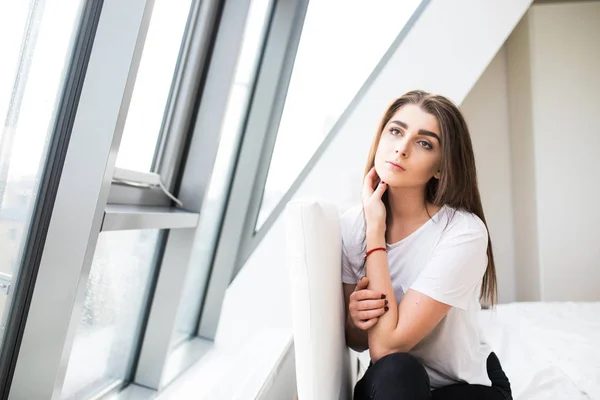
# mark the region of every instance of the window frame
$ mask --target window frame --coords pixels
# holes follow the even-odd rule
[[[258,212],[256,192],[262,191],[276,137],[278,123],[283,107],[308,5],[308,0],[281,0],[275,2],[262,59],[259,65],[253,96],[250,101],[246,123],[235,169],[228,203],[225,210],[221,231],[214,258],[212,268],[198,326],[198,337],[214,340],[226,289],[242,266],[240,250],[244,242],[252,236]]]
[[[70,72],[70,77],[82,81],[79,100],[61,106],[64,112],[75,114],[63,145],[64,163],[62,170],[46,170],[57,185],[53,206],[38,203],[37,210],[51,210],[45,236],[29,254],[41,253],[35,285],[29,299],[30,303],[9,391],[12,398],[55,398],[60,395],[84,299],[86,285],[107,202],[118,147],[123,130],[124,120],[129,104],[154,1],[150,0],[133,0],[124,3],[117,0],[83,2],[95,11],[96,27],[87,44],[91,49],[87,58],[86,71]],[[106,60],[112,60],[111,68],[106,68]]]
[[[40,266],[42,249],[48,232],[52,211],[59,185],[59,177],[63,168],[74,121],[74,110],[80,98],[102,7],[100,1],[84,2],[79,14],[80,18],[72,48],[71,63],[68,67],[59,101],[45,161],[28,230],[28,235],[24,247],[21,265],[17,276],[11,276],[11,289],[15,295],[6,302],[6,327],[0,352],[0,398],[8,398],[19,356],[26,323],[30,310],[30,303]]]
[[[264,184],[269,166],[262,157],[273,149],[276,132],[275,125],[281,113],[309,0],[274,0],[249,102],[244,115],[244,129],[239,138],[236,164],[225,198],[226,203],[209,274],[205,296],[198,299],[198,324],[195,337],[173,350],[170,346],[181,298],[172,294],[180,292],[188,272],[201,209],[210,181],[218,148],[220,131],[243,42],[245,26],[252,0],[193,0],[161,129],[154,165],[166,187],[184,203],[183,208],[177,208],[161,190],[117,184],[112,181],[117,154],[155,0],[93,0],[86,3],[61,105],[44,176],[44,185],[35,209],[37,218],[31,229],[24,266],[30,265],[19,289],[21,310],[11,322],[12,342],[21,346],[1,355],[11,368],[0,371],[0,378],[6,380],[4,395],[19,398],[60,398],[85,296],[87,281],[100,232],[133,229],[168,229],[161,244],[135,364],[129,376],[94,397],[152,397],[211,349],[227,286],[238,267],[240,244],[252,236],[258,208],[255,198],[258,189],[247,183]]]
[[[287,204],[291,200],[302,184],[346,122],[384,67],[412,28],[431,0],[421,0],[416,8],[392,43],[333,126],[316,149],[301,171],[281,198],[258,230],[256,230],[256,222],[261,209],[265,186],[274,149],[278,126],[283,111],[283,107],[279,110],[278,117],[273,122],[275,129],[271,131],[274,136],[269,139],[268,145],[260,156],[263,164],[256,177],[257,183],[254,190],[249,211],[251,221],[247,222],[253,226],[246,228],[246,232],[240,246],[240,254],[232,278],[232,281],[242,268],[250,256],[284,210]]]

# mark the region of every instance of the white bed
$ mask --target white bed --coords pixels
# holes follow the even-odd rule
[[[481,322],[484,333],[499,357],[512,384],[514,400],[555,399],[559,400],[600,399],[600,303],[584,303],[564,302],[562,303],[516,303],[500,305],[493,311],[485,310],[481,312]]]

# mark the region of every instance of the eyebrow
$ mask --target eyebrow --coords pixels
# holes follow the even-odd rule
[[[433,132],[427,130],[421,129],[418,132],[419,135],[425,136],[429,136],[438,140],[439,144],[441,141],[439,135]],[[405,123],[401,121],[397,120],[394,120],[390,122],[405,128],[403,129],[408,129],[408,125]]]

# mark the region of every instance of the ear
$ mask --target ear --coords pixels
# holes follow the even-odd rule
[[[436,179],[439,180],[441,176],[441,171],[439,170],[432,176]]]

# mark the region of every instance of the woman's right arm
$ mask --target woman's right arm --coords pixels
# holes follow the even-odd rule
[[[343,283],[346,316],[345,321],[345,337],[347,346],[358,352],[361,352],[368,349],[368,336],[366,331],[363,331],[354,325],[352,318],[349,312],[349,301],[350,295],[354,292],[356,285],[348,284]]]
[[[387,310],[387,301],[384,296],[380,293],[366,289],[368,285],[368,278],[365,277],[355,285],[343,283],[343,287],[345,303],[345,333],[347,346],[356,351],[361,352],[368,349],[368,336],[367,331],[377,323],[379,316],[383,315]]]

